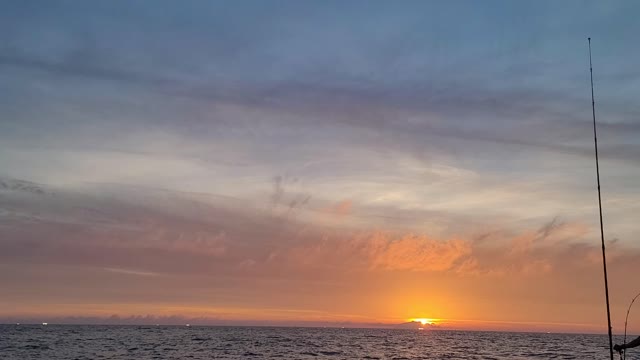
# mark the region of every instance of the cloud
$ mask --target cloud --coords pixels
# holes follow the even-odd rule
[[[311,318],[330,319],[333,313],[352,312],[361,317],[376,313],[375,301],[359,312],[367,299],[406,306],[414,301],[411,293],[425,289],[425,299],[438,296],[475,299],[483,314],[491,314],[492,308],[481,308],[485,302],[502,306],[515,302],[536,301],[535,308],[557,301],[542,295],[551,293],[562,299],[563,304],[572,304],[600,293],[599,283],[593,280],[600,272],[600,247],[591,228],[582,222],[557,216],[530,222],[504,222],[457,224],[458,236],[446,236],[428,230],[409,232],[401,226],[390,231],[369,222],[347,227],[324,222],[326,204],[337,204],[320,199],[317,211],[302,208],[298,217],[276,217],[264,203],[255,206],[241,199],[118,185],[92,185],[80,190],[34,184],[48,195],[13,190],[0,192],[4,212],[0,213],[0,281],[5,289],[15,289],[2,301],[20,303],[24,314],[54,314],[58,303],[70,304],[65,315],[117,313],[126,316],[147,311],[155,316],[177,314],[190,318],[186,322],[197,323],[198,314],[207,314],[205,323],[217,316],[236,324],[263,316],[265,323],[282,317],[298,321]],[[620,241],[608,242],[611,290],[616,299],[625,299],[629,291],[618,282],[637,267],[640,252]],[[233,310],[233,306],[255,309],[267,307],[324,311],[323,315],[305,313],[285,316],[280,312],[252,312]],[[358,208],[368,214],[371,209],[362,203]],[[95,304],[93,309],[75,305],[81,304]],[[19,212],[30,216],[26,218],[11,215]],[[353,322],[357,316],[341,317]],[[30,294],[26,300],[20,294]]]
[[[423,236],[408,235],[400,236],[395,236],[379,232],[362,234],[329,236],[324,237],[321,241],[301,245],[286,253],[285,258],[299,265],[321,268],[339,268],[345,271],[379,270],[384,271],[446,271],[454,267],[458,261],[471,253],[469,243],[461,240],[452,240],[442,241]]]
[[[142,73],[129,71],[121,69],[109,67],[94,63],[97,59],[97,54],[87,54],[90,58],[83,58],[75,56],[70,56],[60,61],[51,61],[31,56],[7,55],[0,55],[0,66],[19,68],[42,71],[60,76],[67,76],[87,78],[95,80],[103,80],[114,81],[136,85],[152,86],[158,88],[164,87],[178,84],[170,80],[146,75]]]
[[[554,88],[545,81],[528,83],[514,81],[505,70],[510,64],[496,63],[496,76],[485,74],[481,81],[470,82],[458,80],[454,74],[469,76],[470,58],[465,57],[443,77],[443,71],[435,71],[425,78],[413,79],[401,75],[406,72],[414,76],[417,72],[410,68],[390,71],[372,57],[364,59],[368,67],[386,75],[384,79],[362,75],[350,81],[343,80],[347,75],[337,70],[329,76],[317,76],[313,71],[287,66],[287,59],[279,57],[271,60],[278,65],[276,74],[255,78],[259,73],[253,63],[242,64],[224,63],[219,67],[236,74],[249,73],[255,76],[239,76],[228,82],[211,71],[209,52],[215,52],[214,60],[222,61],[233,39],[221,39],[201,54],[185,60],[207,69],[204,81],[187,74],[179,64],[157,66],[158,55],[152,61],[142,53],[140,44],[128,44],[125,48],[137,54],[129,58],[121,53],[108,51],[117,40],[103,34],[90,23],[82,24],[96,31],[95,39],[88,40],[70,31],[62,31],[67,45],[55,50],[52,54],[28,50],[35,45],[26,40],[0,54],[0,65],[6,68],[32,69],[66,77],[115,82],[120,84],[141,86],[140,90],[168,96],[171,100],[161,97],[156,102],[179,103],[184,99],[196,100],[201,104],[191,104],[191,110],[203,106],[213,108],[233,107],[244,109],[244,115],[260,116],[249,121],[252,126],[263,120],[273,125],[329,127],[335,132],[355,130],[377,136],[371,143],[367,136],[358,138],[360,144],[370,146],[386,145],[416,154],[437,154],[472,150],[496,144],[504,148],[523,148],[588,157],[592,157],[591,144],[575,139],[590,139],[588,116],[588,99],[573,95],[564,88]],[[634,143],[622,141],[623,137],[638,126],[624,113],[636,108],[631,101],[617,103],[606,100],[601,105],[607,112],[608,122],[601,125],[610,136],[608,143],[602,142],[602,157],[634,162],[639,158],[640,148]],[[247,51],[256,53],[256,59],[266,59],[269,52],[261,47],[259,41],[248,41]],[[97,102],[127,102],[112,92],[96,91]],[[426,55],[411,47],[406,54],[398,55],[398,62]],[[293,41],[273,36],[264,46],[277,48],[281,42]],[[38,93],[18,76],[14,81],[29,94]],[[322,62],[311,55],[311,68],[323,66]],[[71,84],[54,80],[56,91]],[[145,33],[138,40],[150,46]],[[210,124],[219,122],[219,116],[207,119]],[[368,44],[356,48],[360,52],[368,51]],[[138,121],[156,123],[159,119],[144,119]],[[70,99],[76,106],[87,101]],[[236,117],[224,122],[233,123],[239,121]],[[450,139],[463,141],[463,145],[453,143]],[[342,63],[343,67],[351,69],[351,63]],[[110,24],[114,19],[102,19]],[[114,27],[123,26],[115,21]],[[572,80],[573,88],[579,83]]]
[[[462,275],[541,273],[552,271],[567,262],[562,257],[573,251],[573,257],[585,260],[597,258],[597,247],[582,245],[591,233],[591,228],[579,221],[562,221],[557,216],[535,228],[515,227],[506,220],[493,231],[486,232],[476,225],[457,224],[458,236],[445,236],[443,231],[408,232],[403,226],[390,230],[381,229],[375,222],[355,222],[346,227],[326,220],[326,207],[301,209],[299,216],[274,217],[272,210],[238,199],[194,196],[194,194],[121,186],[94,186],[84,189],[93,193],[66,190],[28,183],[49,195],[43,198],[39,193],[5,192],[0,220],[0,233],[4,250],[0,257],[14,261],[35,261],[53,264],[73,264],[111,269],[130,269],[142,273],[179,273],[190,274],[222,272],[233,276],[245,274],[279,274],[289,268],[293,278],[300,276],[325,277],[340,272],[443,272]],[[298,193],[285,191],[281,180],[275,182],[278,201],[284,204],[285,215],[298,208],[284,198],[300,199]],[[329,213],[344,216],[350,212],[352,201],[342,201],[331,205]],[[612,243],[612,258],[619,256],[620,243]],[[370,214],[374,207],[361,206],[363,214]]]
[[[352,213],[353,203],[352,201],[348,200],[343,200],[336,203],[327,209],[327,213],[340,217],[349,215]]]
[[[156,276],[160,275],[158,273],[128,269],[112,268],[104,268],[105,271],[130,275],[141,276]]]
[[[569,241],[581,239],[590,232],[586,224],[578,223],[569,223],[561,222],[558,217],[554,217],[553,219],[542,226],[538,230],[532,231],[528,231],[519,235],[514,237],[511,241],[510,253],[514,255],[528,253],[535,249],[536,247],[561,245]]]
[[[41,195],[45,194],[45,191],[39,186],[35,183],[27,181],[22,180],[10,179],[4,179],[0,178],[0,191],[14,191],[31,193]]]

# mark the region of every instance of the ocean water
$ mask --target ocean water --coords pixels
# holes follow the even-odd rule
[[[415,330],[309,328],[144,326],[98,326],[54,325],[45,326],[25,325],[0,325],[0,360],[44,359],[59,360],[100,359],[342,359],[609,359],[607,335],[447,331],[441,330],[419,331]],[[626,359],[640,359],[631,349]]]

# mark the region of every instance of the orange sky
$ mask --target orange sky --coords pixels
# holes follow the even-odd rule
[[[590,332],[602,332],[605,318],[599,245],[575,241],[594,232],[588,225],[554,219],[519,232],[489,228],[442,238],[393,231],[361,229],[347,222],[358,211],[336,203],[337,213],[299,210],[280,212],[277,205],[267,210],[217,204],[188,195],[138,191],[136,195],[94,198],[96,208],[104,209],[102,216],[127,216],[116,228],[41,222],[28,228],[12,229],[11,237],[30,244],[31,248],[4,241],[13,258],[0,265],[5,290],[0,317],[7,319],[69,321],[69,317],[151,316],[195,323],[279,324],[373,326],[400,324],[412,318],[433,318],[440,328]],[[633,295],[620,281],[637,263],[640,253],[613,242],[608,246],[614,328],[620,331],[627,302]],[[43,205],[52,200],[56,206],[72,195],[64,190],[46,188]],[[56,243],[39,242],[37,237],[48,232],[64,234]],[[327,216],[339,216],[344,223],[327,225]],[[632,312],[630,327],[636,329],[634,319],[640,318]]]

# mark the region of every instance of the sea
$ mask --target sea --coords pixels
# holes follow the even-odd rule
[[[397,359],[609,359],[608,340],[607,335],[453,331],[441,330],[316,328],[256,327],[163,326],[29,325],[0,325],[0,360],[48,359],[54,360],[107,359]],[[626,359],[640,359],[640,351],[630,349]]]

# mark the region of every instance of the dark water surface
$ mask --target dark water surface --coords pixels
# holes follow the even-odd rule
[[[366,329],[303,328],[162,326],[84,326],[62,325],[37,326],[33,325],[0,325],[0,360],[25,359],[246,359],[499,359],[608,359],[608,337],[601,335],[442,331]],[[629,352],[627,359],[640,359],[635,353]]]

